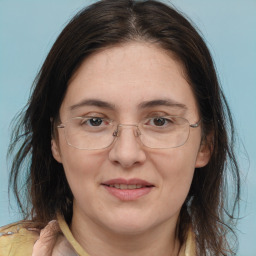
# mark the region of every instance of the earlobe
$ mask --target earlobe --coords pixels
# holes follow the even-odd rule
[[[53,138],[51,141],[51,148],[52,154],[54,158],[57,162],[62,163],[61,155],[59,149],[59,148],[55,140]]]
[[[211,157],[211,153],[212,153],[211,147],[210,145],[206,143],[202,143],[199,150],[196,161],[195,167],[197,168],[201,168],[207,165]]]

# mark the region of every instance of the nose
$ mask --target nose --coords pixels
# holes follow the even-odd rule
[[[135,165],[142,164],[146,159],[146,155],[144,151],[141,143],[138,137],[140,134],[137,125],[124,125],[122,124],[118,126],[117,130],[114,134],[114,136],[117,136],[117,139],[113,145],[109,153],[109,159],[116,164],[120,164],[123,168],[130,168]]]

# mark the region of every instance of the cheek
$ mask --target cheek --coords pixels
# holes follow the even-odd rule
[[[171,176],[174,178],[175,177],[183,177],[191,173],[193,174],[195,167],[196,158],[197,154],[193,154],[191,151],[187,150],[180,150],[180,148],[176,148],[171,150],[163,152],[156,153],[152,155],[151,159],[156,168],[164,178],[167,178]]]
[[[98,173],[99,167],[101,164],[98,157],[96,161],[96,156],[86,151],[80,150],[70,147],[69,147],[62,151],[62,162],[67,179],[72,191],[75,195],[75,191],[84,190],[87,188],[92,187],[96,182],[96,177]]]
[[[185,150],[185,146],[184,148],[179,148],[173,149],[167,152],[163,152],[160,154],[156,154],[152,157],[152,161],[156,169],[161,176],[162,184],[161,184],[164,196],[168,198],[173,198],[168,202],[175,202],[175,204],[182,205],[189,191],[193,177],[195,168],[195,163],[197,154],[190,151],[192,150]]]

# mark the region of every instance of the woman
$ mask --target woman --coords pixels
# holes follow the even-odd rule
[[[156,1],[103,0],[83,10],[72,19],[55,42],[38,75],[30,100],[14,134],[11,152],[19,146],[14,159],[11,174],[11,182],[24,215],[25,221],[5,227],[1,230],[0,247],[1,255],[105,255],[183,255],[231,255],[235,253],[228,239],[234,212],[239,196],[239,169],[232,149],[233,137],[232,118],[224,96],[219,86],[213,62],[206,46],[200,35],[186,19],[174,9]],[[231,210],[226,209],[227,191],[226,177],[232,175],[236,189]],[[20,176],[26,171],[27,206],[23,203],[18,193]],[[24,170],[23,164],[30,160],[28,170]]]

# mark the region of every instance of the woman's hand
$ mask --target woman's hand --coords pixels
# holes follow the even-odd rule
[[[48,256],[78,256],[75,252],[72,247],[67,240],[62,234],[57,221],[53,221],[49,222],[47,226],[43,229],[41,230],[39,238],[36,242],[33,248],[32,256],[43,256],[41,255]]]

